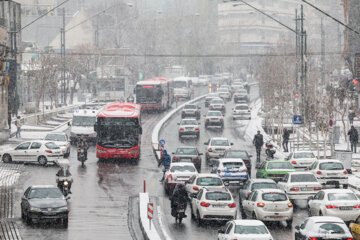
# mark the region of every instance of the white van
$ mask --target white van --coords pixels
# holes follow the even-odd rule
[[[174,79],[173,84],[174,92],[174,96],[180,98],[185,98],[190,99],[192,94],[192,82],[190,77],[179,77]]]
[[[93,109],[76,109],[73,114],[73,118],[70,130],[70,141],[72,144],[77,142],[80,137],[83,137],[88,141],[96,142],[96,138],[97,134],[94,130],[94,124],[95,124],[98,111]]]

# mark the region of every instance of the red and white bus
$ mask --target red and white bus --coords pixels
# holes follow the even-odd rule
[[[135,90],[136,98],[136,103],[140,104],[142,110],[155,110],[160,111],[168,109],[172,104],[174,100],[173,85],[173,80],[166,78],[154,78],[150,79],[137,82]]]
[[[130,159],[139,159],[140,155],[140,149],[142,129],[141,124],[141,109],[140,105],[132,103],[126,103],[117,102],[106,105],[97,116],[97,119],[94,127],[97,134],[97,149],[96,154],[99,159],[123,158]]]

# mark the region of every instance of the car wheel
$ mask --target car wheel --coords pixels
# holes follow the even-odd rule
[[[200,226],[202,225],[202,220],[201,220],[199,212],[197,210],[197,216],[196,221],[197,219],[197,225]]]
[[[195,216],[193,212],[193,208],[191,203],[190,205],[191,215],[191,219],[194,220],[195,220]]]
[[[47,163],[47,158],[44,156],[39,156],[38,159],[39,164],[43,166],[45,166]]]
[[[4,154],[2,158],[2,159],[4,163],[8,163],[12,162],[12,159],[10,155],[8,154]]]
[[[25,220],[25,216],[22,206],[21,208],[21,219],[24,220]]]
[[[63,225],[65,229],[66,228],[68,227],[68,218],[65,218],[61,221],[63,221]]]
[[[285,227],[290,228],[292,227],[292,225],[293,219],[288,220],[286,222],[287,226]]]
[[[346,189],[348,189],[348,184],[343,184],[343,188]]]
[[[257,220],[257,218],[255,212],[253,212],[252,217],[252,219]]]
[[[27,224],[30,225],[32,224],[32,219],[28,216],[29,215],[24,213],[25,216],[23,217],[26,219],[24,219]]]

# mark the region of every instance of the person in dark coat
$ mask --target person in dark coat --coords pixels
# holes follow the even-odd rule
[[[353,121],[356,115],[354,110],[349,110],[349,115],[348,116],[350,125],[351,124],[353,124]]]
[[[169,154],[168,156],[167,150],[164,149],[163,152],[162,156],[158,164],[158,166],[159,168],[162,164],[164,167],[162,180],[161,178],[160,182],[163,182],[165,178],[165,173],[170,167],[171,162],[171,158]]]
[[[179,204],[183,204],[185,209],[186,209],[188,198],[187,192],[184,184],[180,183],[178,183],[175,187],[173,192],[170,198],[171,202],[171,215],[175,217],[176,213],[176,209]],[[186,215],[185,216],[186,218]]]
[[[282,142],[283,146],[284,152],[288,152],[288,145],[290,134],[290,132],[286,129],[288,128],[284,128],[283,135],[283,144]]]
[[[355,153],[356,153],[356,146],[358,142],[358,133],[356,129],[355,130],[354,126],[351,126],[351,128],[348,133],[351,145],[351,151]]]
[[[257,131],[257,133],[254,137],[253,142],[254,146],[255,144],[257,156],[257,161],[260,162],[261,147],[262,147],[264,143],[263,140],[263,135],[259,132],[261,131]]]

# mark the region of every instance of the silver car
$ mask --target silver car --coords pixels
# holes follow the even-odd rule
[[[179,138],[181,138],[185,136],[196,136],[196,138],[199,138],[200,134],[200,129],[199,124],[196,119],[182,119],[180,123],[178,123],[179,127],[179,131],[178,132]]]
[[[181,113],[181,117],[184,118],[188,117],[189,116],[197,118],[195,119],[200,119],[200,108],[195,104],[186,104],[183,109]]]
[[[236,90],[234,94],[234,103],[241,102],[239,101],[244,101],[248,102],[249,98],[248,100],[248,94],[246,90],[244,89],[238,89],[240,90]]]
[[[219,94],[217,93],[209,93],[205,98],[205,107],[209,107],[211,100],[216,98],[220,98]]]
[[[183,147],[178,147],[176,150],[176,152],[173,152],[172,162],[192,162],[195,166],[195,167],[199,173],[201,169],[201,157],[202,153],[199,153],[198,149],[196,147],[190,146],[181,146]]]
[[[205,118],[205,128],[207,128],[211,126],[218,126],[222,128],[224,127],[224,119],[223,114],[219,111],[210,111],[204,116]]]
[[[216,98],[216,99],[211,100],[209,107],[209,110],[213,110],[214,112],[214,110],[221,111],[224,115],[225,113],[225,105],[224,100],[220,98]]]
[[[251,110],[247,104],[237,104],[233,110],[233,120],[241,119],[250,120],[251,120]]]

